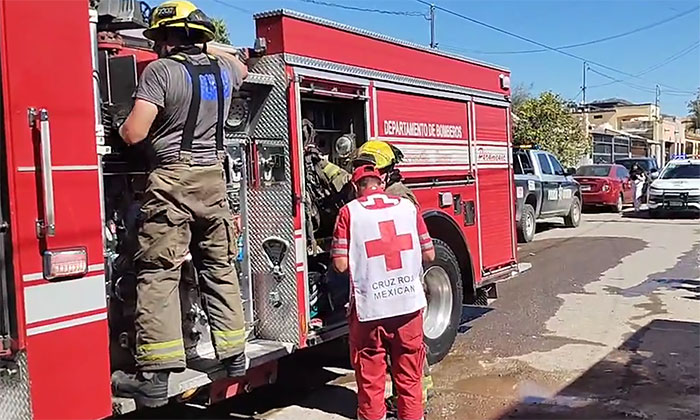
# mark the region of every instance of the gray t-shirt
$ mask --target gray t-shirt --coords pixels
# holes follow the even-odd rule
[[[134,98],[145,100],[158,106],[159,110],[150,131],[149,135],[158,163],[176,162],[179,158],[180,145],[192,95],[192,86],[191,77],[183,64],[172,59],[158,59],[147,66],[142,74]],[[217,116],[217,103],[216,84],[212,75],[201,75],[200,80],[201,101],[192,144],[192,158],[194,164],[203,165],[216,163],[217,159],[215,139]],[[240,74],[231,60],[224,58],[218,59],[221,70],[225,98],[224,116],[228,115],[232,93],[240,88],[243,82]],[[209,59],[204,53],[190,56],[194,63],[209,63]]]

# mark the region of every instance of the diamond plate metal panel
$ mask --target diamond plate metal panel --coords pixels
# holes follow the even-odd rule
[[[281,54],[262,58],[252,70],[274,76],[275,83],[263,107],[259,123],[252,134],[251,139],[257,146],[258,152],[266,147],[281,147],[283,151],[284,179],[277,183],[248,188],[248,200],[249,254],[253,289],[254,309],[256,317],[255,335],[260,338],[298,344],[299,338],[297,294],[295,261],[293,211],[287,96],[288,81],[285,72],[285,65]],[[270,236],[278,236],[289,243],[289,250],[282,264],[282,275],[277,279],[272,276],[270,264],[262,248],[263,241]]]
[[[0,417],[7,419],[32,419],[32,414],[30,400],[29,373],[28,373],[26,353],[21,351],[16,357],[15,361],[16,365],[14,374],[0,376]]]

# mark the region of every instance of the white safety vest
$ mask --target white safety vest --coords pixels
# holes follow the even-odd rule
[[[389,197],[384,194],[376,193],[348,204],[350,224],[348,253],[349,261],[349,269],[357,315],[360,321],[368,321],[387,318],[416,312],[426,306],[426,300],[421,280],[422,272],[422,256],[417,227],[417,208],[409,201],[402,198]]]

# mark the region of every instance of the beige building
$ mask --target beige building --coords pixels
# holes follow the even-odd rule
[[[616,98],[612,98],[578,106],[577,111],[582,121],[587,120],[587,132],[594,135],[594,150],[596,141],[595,133],[601,134],[606,132],[610,134],[614,130],[616,137],[628,135],[630,142],[629,155],[634,156],[649,156],[655,158],[661,167],[675,155],[700,155],[700,129],[690,130],[692,120],[672,116],[662,115],[659,107],[650,103],[635,104],[625,100]]]
[[[663,133],[663,124],[659,107],[651,103],[635,104],[622,99],[613,98],[594,102],[579,106],[576,112],[582,115],[582,119],[587,117],[588,123],[588,131],[591,132],[600,127],[608,127],[623,133],[629,133],[634,140],[631,141],[630,156],[648,156],[655,157],[659,165],[663,165],[667,159],[664,152]],[[646,139],[646,141],[638,139],[640,137]]]
[[[662,134],[661,139],[663,143],[665,160],[668,161],[673,155],[694,154],[694,151],[691,146],[691,152],[687,153],[686,149],[685,134],[685,129],[679,117],[669,116],[664,115],[662,118]]]
[[[700,155],[700,127],[695,127],[694,121],[690,118],[684,118],[680,120],[683,127],[683,133],[685,145],[685,155],[694,155],[696,156]]]

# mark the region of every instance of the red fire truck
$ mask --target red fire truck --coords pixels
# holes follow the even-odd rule
[[[227,121],[225,172],[232,211],[241,216],[243,228],[237,261],[248,331],[249,374],[241,380],[224,380],[210,341],[206,312],[198,296],[196,256],[184,264],[180,294],[188,370],[171,376],[170,395],[184,400],[195,392],[211,403],[274,381],[280,357],[346,335],[347,280],[329,272],[329,236],[338,202],[312,196],[318,189],[305,155],[308,140],[328,160],[342,167],[353,150],[369,139],[388,140],[405,155],[399,169],[417,198],[439,256],[424,269],[429,305],[424,319],[430,362],[440,361],[449,351],[459,327],[462,303],[480,300],[493,291],[497,281],[517,274],[510,136],[509,72],[503,68],[292,11],[282,10],[255,15],[256,39],[249,64],[250,76],[234,100]],[[132,262],[141,196],[148,171],[148,146],[126,149],[117,137],[110,122],[128,110],[140,70],[155,57],[147,41],[133,32],[147,20],[148,7],[135,1],[0,0],[0,67],[2,106],[0,149],[0,257],[0,418],[100,418],[137,409],[131,400],[111,398],[110,373],[117,369],[133,369],[135,275]],[[313,122],[314,136],[304,135],[306,121]]]

